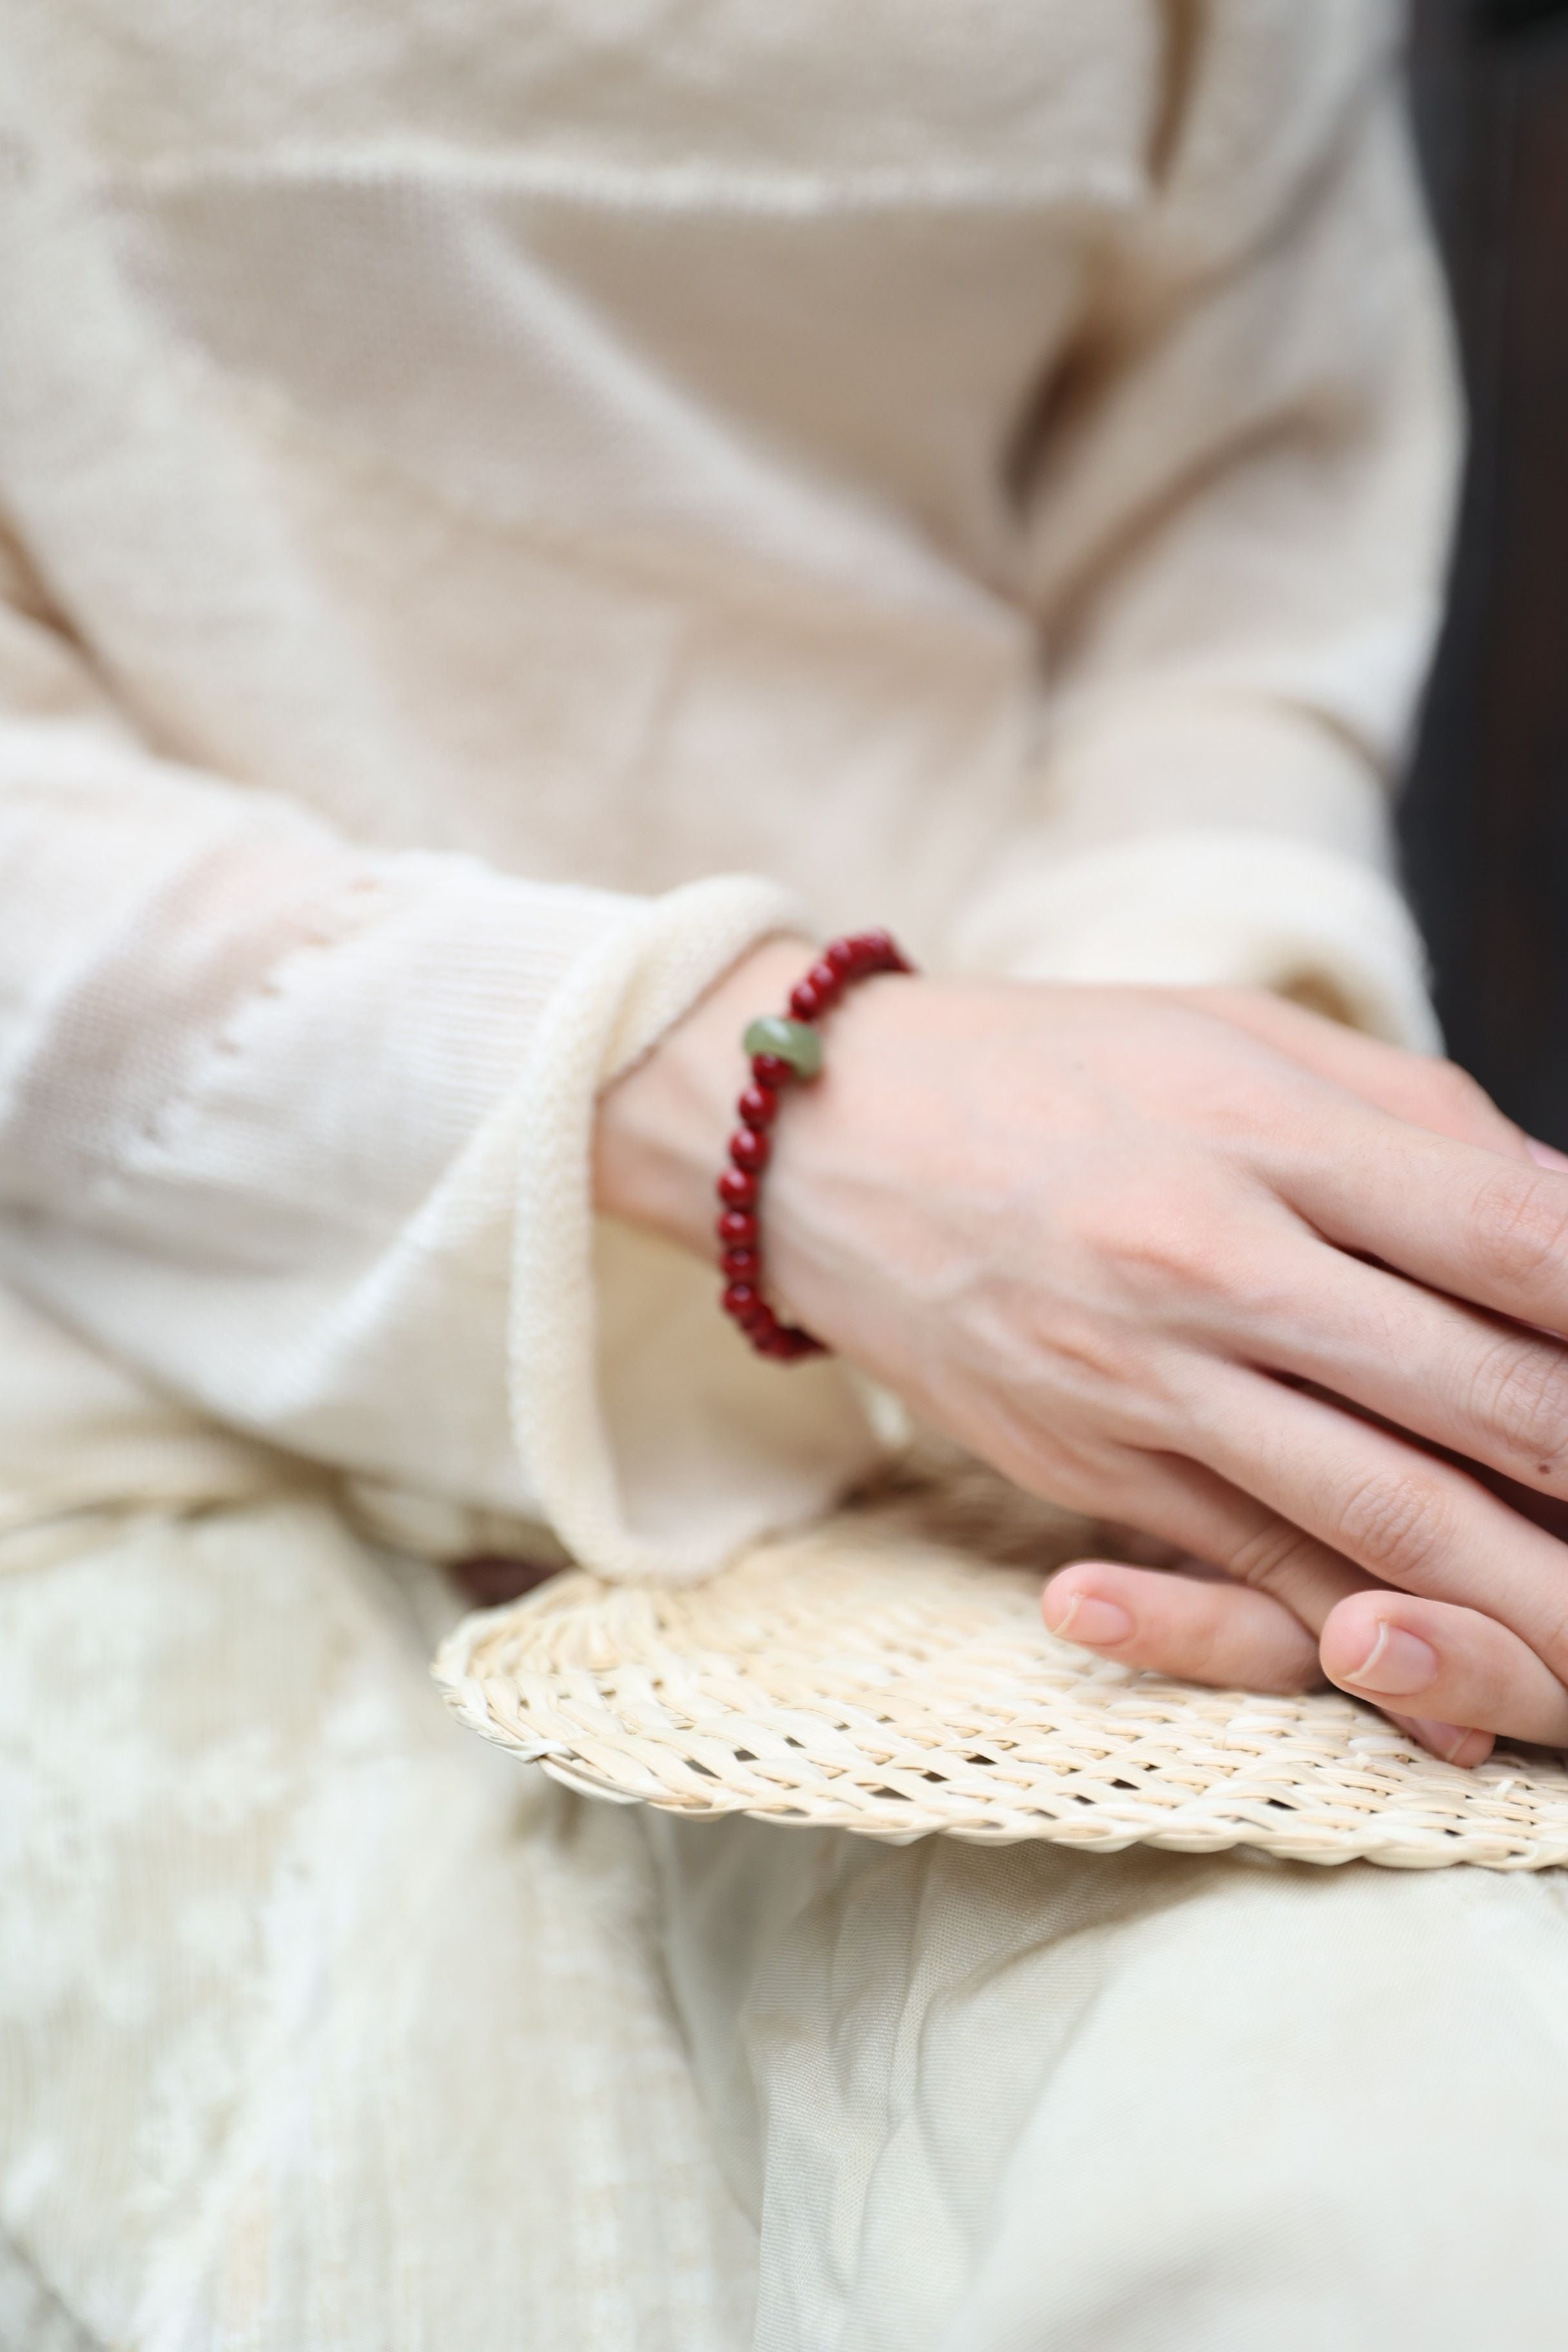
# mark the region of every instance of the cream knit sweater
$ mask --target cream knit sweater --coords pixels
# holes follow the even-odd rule
[[[1430,1041],[1415,940],[1386,871],[1384,797],[1431,636],[1456,429],[1444,327],[1397,112],[1394,15],[1375,0],[987,0],[921,10],[874,0],[0,0],[0,1268],[16,1294],[0,1335],[0,1454],[9,1513],[244,1481],[242,1431],[354,1475],[412,1538],[439,1549],[494,1538],[495,1514],[542,1519],[606,1574],[699,1575],[758,1530],[817,1508],[875,1453],[873,1419],[845,1370],[760,1365],[716,1315],[707,1271],[591,1213],[586,1166],[593,1099],[748,943],[777,926],[889,923],[932,970],[1266,984],[1329,995],[1381,1034]]]

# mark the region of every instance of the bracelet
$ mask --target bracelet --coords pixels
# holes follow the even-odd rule
[[[750,1022],[741,1041],[750,1061],[751,1081],[737,1098],[738,1126],[729,1141],[729,1161],[715,1188],[722,1205],[716,1228],[725,1284],[720,1303],[762,1355],[786,1363],[826,1352],[825,1345],[802,1328],[782,1324],[763,1294],[763,1256],[758,1212],[762,1176],[771,1154],[770,1131],[784,1086],[815,1079],[822,1066],[822,1040],[814,1024],[835,1006],[847,985],[879,974],[914,971],[888,932],[879,929],[841,938],[828,946],[790,995],[787,1016],[765,1016]]]

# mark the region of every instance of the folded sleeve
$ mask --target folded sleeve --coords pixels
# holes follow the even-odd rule
[[[1110,242],[1073,364],[1052,388],[1036,463],[1026,471],[1024,593],[1039,617],[1047,673],[1047,721],[1033,782],[1032,831],[973,899],[957,939],[960,961],[1046,978],[1246,983],[1287,991],[1407,1045],[1436,1043],[1418,940],[1393,877],[1387,804],[1436,625],[1459,431],[1447,325],[1400,110],[1396,10],[1334,5],[1328,13],[1215,9],[1166,103],[1153,200]]]
[[[755,877],[722,876],[654,899],[527,881],[461,855],[371,852],[334,833],[298,804],[153,758],[99,695],[62,636],[13,601],[0,616],[0,1276],[46,1310],[216,1421],[360,1477],[388,1505],[403,1496],[436,1548],[462,1549],[474,1514],[546,1520],[575,1554],[609,1575],[697,1576],[759,1530],[819,1507],[875,1448],[847,1375],[826,1365],[781,1382],[714,1311],[711,1277],[670,1249],[595,1219],[589,1193],[595,1095],[759,936],[807,919],[787,892]]]

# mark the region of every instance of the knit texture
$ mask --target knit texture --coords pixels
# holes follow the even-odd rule
[[[709,1270],[591,1213],[587,1153],[595,1095],[753,940],[782,926],[889,924],[929,970],[1258,983],[1334,1003],[1380,1034],[1432,1043],[1416,943],[1390,877],[1384,806],[1434,622],[1456,433],[1447,343],[1397,111],[1394,11],[1360,0],[1162,9],[1151,0],[986,0],[957,19],[715,0],[693,16],[410,0],[144,1],[132,31],[93,0],[0,1],[0,1273],[54,1328],[16,1319],[16,1393],[36,1344],[58,1413],[0,1430],[8,1521],[135,1493],[139,1429],[147,1489],[245,1484],[253,1440],[374,1488],[379,1521],[454,1551],[542,1519],[604,1575],[700,1576],[763,1529],[810,1517],[874,1461],[881,1440],[844,1370],[759,1365],[715,1312]],[[101,1444],[106,1355],[128,1402]]]

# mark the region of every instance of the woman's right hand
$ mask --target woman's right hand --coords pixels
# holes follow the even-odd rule
[[[1568,1549],[1433,1448],[1489,1467],[1547,1496],[1568,1497],[1568,1175],[1531,1163],[1507,1121],[1437,1068],[1265,1000],[1153,990],[883,979],[853,990],[833,1016],[824,1078],[793,1093],[777,1126],[765,1207],[770,1271],[790,1313],[1022,1486],[1102,1518],[1132,1523],[1222,1572],[1236,1588],[1161,1578],[1167,1615],[1131,1647],[1094,1640],[1089,1601],[1108,1599],[1101,1569],[1069,1570],[1050,1593],[1080,1596],[1067,1633],[1119,1655],[1218,1681],[1297,1687],[1312,1671],[1311,1629],[1332,1678],[1407,1717],[1568,1744]],[[705,1253],[742,1019],[782,999],[810,950],[776,941],[750,957],[606,1102],[601,1134],[601,1197]],[[1432,1737],[1470,1761],[1488,1743]],[[1441,1133],[1423,1106],[1443,1096]]]

